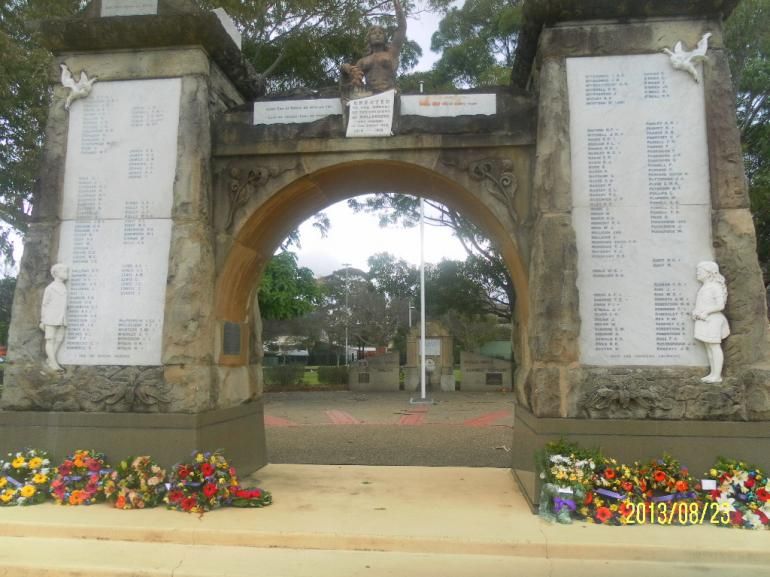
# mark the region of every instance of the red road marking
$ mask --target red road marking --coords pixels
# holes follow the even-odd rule
[[[298,424],[292,421],[278,417],[273,416],[265,414],[264,419],[264,423],[266,427],[286,427],[299,426]]]
[[[504,410],[488,413],[475,418],[464,421],[463,425],[469,427],[486,427],[490,425],[494,422],[501,419],[512,415],[511,411]]]
[[[405,415],[401,416],[399,420],[398,425],[411,425],[411,426],[424,424],[424,422],[428,408],[426,407],[418,407],[410,410],[410,414]]]
[[[329,411],[325,411],[325,413],[331,422],[335,425],[354,425],[361,424],[361,422],[348,413],[344,411],[336,410],[331,410]]]

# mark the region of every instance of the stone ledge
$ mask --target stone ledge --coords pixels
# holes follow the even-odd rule
[[[55,53],[130,50],[201,45],[245,98],[255,98],[265,91],[253,66],[244,59],[240,51],[216,15],[211,12],[198,14],[147,15],[106,18],[78,18],[38,21],[33,27],[43,45]]]
[[[627,21],[632,19],[689,17],[694,18],[712,17],[726,19],[738,4],[739,0],[658,0],[622,2],[615,0],[595,0],[588,2],[581,0],[528,0],[523,6],[523,20],[512,71],[511,81],[513,86],[523,88],[527,86],[538,46],[541,31],[545,27],[568,21],[612,20]]]
[[[263,422],[264,412],[262,399],[235,407],[195,414],[162,414],[0,411],[0,451],[6,453],[24,447],[39,447],[49,451],[54,462],[79,448],[91,448],[105,453],[110,461],[131,455],[150,454],[163,466],[169,467],[183,459],[188,451],[223,449],[227,457],[243,476],[267,464]]]

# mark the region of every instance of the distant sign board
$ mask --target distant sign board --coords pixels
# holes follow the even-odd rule
[[[105,17],[157,14],[158,0],[102,0],[100,16]]]
[[[465,94],[425,95],[405,95],[401,97],[401,115],[414,115],[432,117],[451,117],[467,115],[496,115],[496,94]]]
[[[258,125],[304,123],[313,122],[330,115],[342,115],[342,108],[340,100],[336,98],[323,99],[289,100],[254,102],[254,109],[253,124]]]

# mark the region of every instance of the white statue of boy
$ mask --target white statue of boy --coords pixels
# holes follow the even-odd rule
[[[724,277],[719,272],[718,265],[711,261],[705,261],[698,264],[696,270],[696,279],[703,284],[696,295],[695,308],[692,313],[692,317],[695,322],[694,327],[694,338],[704,343],[710,366],[710,373],[700,380],[705,383],[722,383],[723,353],[720,342],[729,335],[730,331],[727,319],[722,312],[726,306],[727,291]]]
[[[68,278],[69,269],[65,264],[57,263],[51,267],[51,274],[55,280],[45,288],[41,309],[40,329],[45,332],[45,349],[48,368],[57,371],[65,370],[58,364],[57,356],[64,339],[67,325],[66,313],[67,303],[67,289],[65,283]]]

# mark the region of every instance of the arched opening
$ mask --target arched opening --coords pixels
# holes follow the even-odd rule
[[[259,285],[264,268],[279,244],[293,228],[309,217],[338,201],[366,193],[393,192],[429,197],[460,212],[486,232],[500,251],[511,275],[516,291],[515,315],[519,331],[526,330],[528,315],[529,292],[525,265],[514,237],[479,195],[437,172],[417,165],[397,161],[377,160],[340,163],[317,171],[299,178],[270,195],[247,216],[243,219],[238,227],[218,275],[215,300],[216,315],[220,321],[234,323],[248,323],[255,290]],[[519,343],[526,342],[520,337]]]

